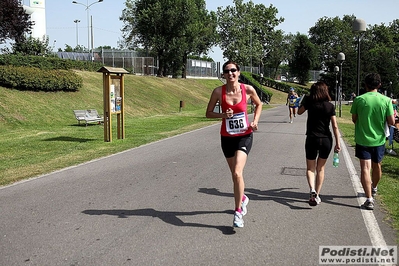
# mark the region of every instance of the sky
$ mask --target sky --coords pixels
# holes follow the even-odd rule
[[[310,27],[314,26],[318,19],[324,17],[332,18],[337,16],[341,18],[345,15],[353,15],[364,20],[368,26],[383,23],[387,25],[394,20],[399,18],[399,0],[337,0],[331,1],[309,0],[251,0],[255,4],[262,4],[268,7],[272,5],[278,9],[277,17],[282,17],[286,20],[277,27],[287,33],[300,33],[307,34]],[[46,20],[46,33],[49,38],[49,45],[53,47],[55,52],[59,48],[64,49],[66,44],[75,47],[77,43],[86,47],[88,46],[88,30],[86,6],[96,2],[96,0],[82,0],[76,1],[85,5],[73,4],[71,0],[45,0]],[[103,46],[110,46],[114,48],[118,47],[118,41],[122,39],[121,29],[124,25],[119,19],[125,6],[125,0],[103,0],[103,2],[96,3],[91,6],[89,10],[89,15],[92,16],[93,23],[94,47]],[[206,8],[210,11],[216,11],[219,6],[225,7],[233,4],[233,1],[221,0],[206,0]],[[215,47],[210,51],[209,56],[217,62],[225,62],[221,51],[219,47]],[[23,4],[29,6],[29,0],[22,0]],[[79,23],[73,22],[80,19]],[[249,2],[244,0],[244,3]]]

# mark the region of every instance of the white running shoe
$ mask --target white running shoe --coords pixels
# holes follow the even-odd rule
[[[377,187],[372,187],[372,197],[375,197],[377,193],[378,190]]]
[[[321,202],[321,199],[318,194],[317,197],[316,196],[315,200],[318,206]]]
[[[236,227],[240,228],[244,227],[244,222],[242,213],[240,213],[237,211],[235,211],[234,215],[233,226]]]
[[[249,198],[245,195],[243,196],[245,196],[245,200],[243,201],[242,202],[241,208],[242,212],[242,214],[244,217],[247,213],[247,206],[249,202]]]

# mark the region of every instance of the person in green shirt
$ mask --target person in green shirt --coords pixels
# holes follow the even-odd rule
[[[382,174],[381,165],[385,150],[386,134],[386,123],[389,126],[394,125],[394,121],[393,108],[391,99],[381,94],[377,91],[381,85],[381,79],[379,74],[371,73],[365,77],[365,86],[367,92],[362,95],[355,98],[351,108],[352,120],[355,125],[355,140],[356,144],[355,151],[355,156],[360,159],[361,175],[361,182],[367,199],[362,206],[366,209],[370,210],[374,210],[374,201],[373,196],[377,191],[377,186]]]

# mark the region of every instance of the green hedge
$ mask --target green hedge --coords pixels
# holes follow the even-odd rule
[[[21,90],[44,91],[50,92],[59,91],[76,91],[83,87],[83,79],[71,70],[43,70],[37,67],[15,66],[10,65],[6,66],[0,66],[0,85],[4,87],[13,88]]]
[[[31,56],[22,55],[4,54],[0,56],[0,65],[26,66],[39,68],[45,70],[57,69],[70,70],[74,69],[81,70],[92,71],[96,71],[103,66],[101,63],[94,62],[73,60],[67,59],[63,59],[56,57]]]
[[[304,89],[303,87],[287,83],[274,80],[275,79],[267,78],[263,78],[263,84],[268,87],[274,88],[274,89],[289,93],[291,87],[295,89],[298,95],[301,95],[308,94],[308,89]],[[260,79],[259,75],[258,78]]]
[[[242,71],[241,74],[246,80],[246,81],[256,89],[258,94],[261,99],[262,102],[270,102],[270,101],[272,97],[273,93],[269,91],[265,88],[262,85],[259,80],[258,81],[255,75],[251,75],[251,73],[249,72]]]

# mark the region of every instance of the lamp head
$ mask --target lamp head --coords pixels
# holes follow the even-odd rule
[[[98,0],[98,2],[103,2],[103,0]]]
[[[353,21],[352,28],[354,32],[359,32],[359,33],[367,31],[366,30],[366,24],[364,20],[358,18]]]
[[[77,4],[77,2],[76,1],[72,1],[73,4]]]
[[[337,55],[337,60],[341,62],[341,64],[344,60],[345,62],[345,54],[341,52]]]
[[[339,67],[338,66],[334,66],[334,72],[339,72]]]

